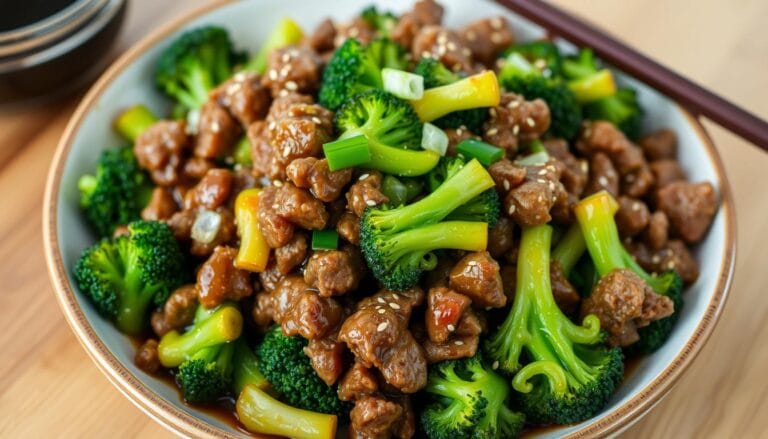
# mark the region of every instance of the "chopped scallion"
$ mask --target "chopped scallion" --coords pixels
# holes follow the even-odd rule
[[[422,145],[422,149],[434,151],[441,156],[445,156],[449,141],[447,134],[443,130],[428,122],[423,124]]]
[[[328,164],[330,170],[334,171],[364,164],[371,160],[371,155],[367,138],[363,135],[360,135],[324,144],[323,148]]]
[[[383,68],[382,73],[383,86],[385,90],[402,99],[417,100],[422,98],[424,91],[424,82],[423,77],[412,73],[390,68]]]
[[[466,139],[457,144],[457,152],[461,155],[468,159],[476,158],[483,166],[489,166],[499,160],[504,156],[504,150],[500,148],[478,140],[472,139]]]
[[[335,229],[329,229],[327,230],[317,230],[313,231],[312,238],[312,250],[334,250],[338,248],[338,240],[339,236]]]
[[[545,164],[549,158],[548,154],[545,152],[536,152],[517,160],[517,164],[524,166],[532,166]]]

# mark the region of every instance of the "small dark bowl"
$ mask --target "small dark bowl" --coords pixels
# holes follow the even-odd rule
[[[127,2],[123,0],[32,0],[28,2],[20,2],[8,7],[18,9],[12,17],[6,16],[0,21],[0,108],[65,94],[86,83],[102,70],[109,60],[105,55],[114,41],[123,22]]]

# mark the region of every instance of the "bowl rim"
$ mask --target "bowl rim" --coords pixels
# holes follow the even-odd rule
[[[74,291],[67,278],[67,269],[63,263],[59,246],[57,209],[59,190],[65,163],[77,132],[85,118],[105,90],[125,69],[150,48],[191,21],[221,7],[238,2],[240,0],[218,0],[172,20],[143,38],[118,58],[101,76],[89,90],[71,117],[57,146],[47,178],[43,208],[43,234],[46,263],[57,300],[69,325],[88,354],[112,384],[132,402],[150,417],[171,431],[185,436],[198,437],[233,438],[231,434],[181,410],[155,393],[120,362],[97,335],[78,304]],[[666,395],[697,355],[711,334],[722,312],[732,283],[736,256],[736,225],[734,201],[722,160],[705,128],[689,111],[674,103],[686,118],[703,145],[716,174],[724,222],[724,242],[722,262],[714,292],[703,317],[681,351],[665,369],[627,401],[592,423],[568,435],[568,438],[606,436],[620,432],[635,422]]]

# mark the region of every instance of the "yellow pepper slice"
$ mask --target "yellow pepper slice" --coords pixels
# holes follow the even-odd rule
[[[500,90],[496,76],[493,71],[486,71],[468,77],[450,84],[425,90],[421,99],[411,102],[420,119],[425,122],[429,122],[447,114],[457,111],[476,108],[489,107],[496,107],[500,101]]]
[[[569,89],[573,92],[579,102],[590,102],[614,95],[616,92],[616,85],[611,71],[607,69],[603,69],[597,73],[588,77],[579,80],[569,81],[568,85]]]
[[[240,238],[240,246],[238,254],[235,260],[235,267],[254,272],[261,272],[265,270],[269,259],[270,249],[259,227],[257,216],[260,195],[261,189],[254,188],[242,191],[237,197],[235,203],[235,216],[237,224],[238,234]]]

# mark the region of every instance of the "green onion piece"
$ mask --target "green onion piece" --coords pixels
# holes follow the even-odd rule
[[[547,153],[546,147],[544,145],[539,139],[535,139],[529,143],[527,147],[528,151],[532,153],[538,153],[540,152]]]
[[[421,145],[423,149],[433,151],[437,153],[441,156],[445,156],[449,141],[447,134],[443,130],[428,122],[423,125],[422,143]]]
[[[423,97],[424,89],[424,80],[422,76],[400,70],[389,68],[383,68],[382,73],[383,89],[402,99],[413,100],[418,100]]]
[[[546,163],[549,159],[549,155],[545,152],[536,152],[517,160],[517,163],[522,166],[528,166],[541,165]]]
[[[367,138],[363,135],[360,135],[324,144],[323,148],[328,164],[330,171],[334,171],[364,164],[371,160],[371,154]]]
[[[252,164],[251,148],[251,144],[247,136],[243,136],[236,146],[234,151],[233,156],[235,163],[246,166]]]
[[[298,44],[302,39],[304,35],[300,26],[295,22],[288,18],[282,18],[263,44],[256,56],[249,61],[244,67],[244,70],[256,72],[262,74],[266,71],[268,56],[273,50],[294,44]]]
[[[338,248],[338,240],[339,236],[335,229],[329,229],[327,230],[317,230],[313,231],[312,238],[312,250],[334,250]]]
[[[457,152],[461,155],[468,159],[476,158],[483,166],[489,166],[499,160],[504,156],[504,150],[490,144],[474,139],[466,139],[457,144]]]
[[[389,200],[389,204],[396,207],[405,204],[408,198],[408,188],[398,179],[390,175],[386,175],[382,180],[381,191]]]

